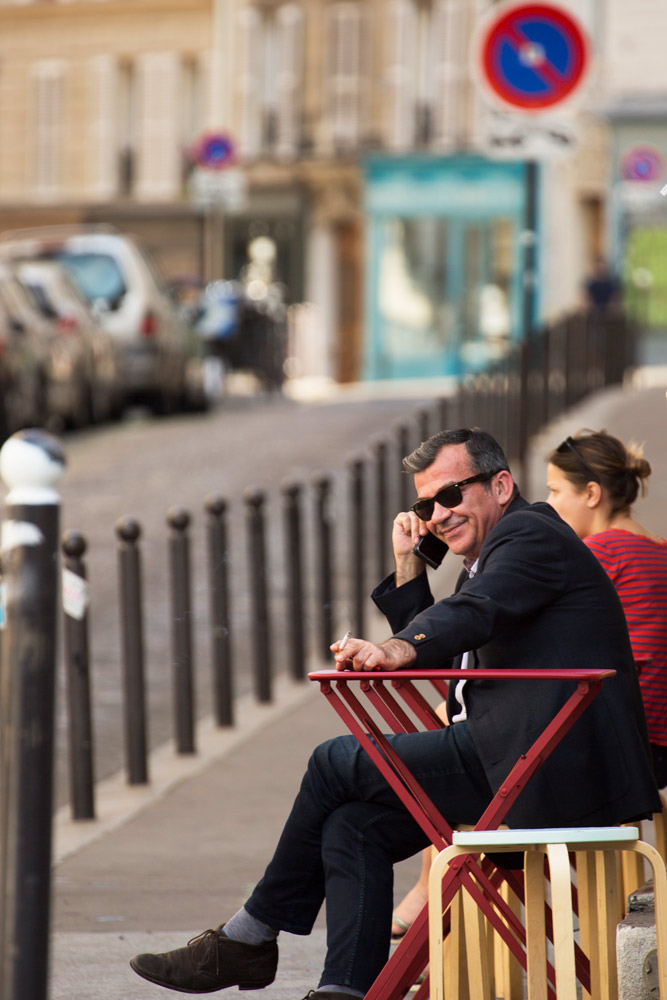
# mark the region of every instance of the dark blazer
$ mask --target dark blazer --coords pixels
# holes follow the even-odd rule
[[[617,676],[604,681],[601,692],[530,782],[507,816],[512,826],[593,825],[617,823],[650,815],[661,807],[651,768],[643,707],[623,611],[615,589],[596,558],[547,503],[529,504],[519,496],[483,542],[476,577],[464,581],[453,597],[434,603],[425,573],[397,589],[391,576],[377,587],[372,598],[387,618],[396,637],[409,641],[417,650],[416,668],[457,666],[462,652],[473,651],[469,663],[484,668],[613,668]],[[496,791],[517,759],[540,734],[575,688],[571,682],[511,681],[499,682],[467,680],[465,695],[469,727],[492,788]]]

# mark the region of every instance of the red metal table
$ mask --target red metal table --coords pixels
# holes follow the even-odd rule
[[[417,670],[358,672],[328,670],[309,673],[309,679],[316,682],[344,723],[362,746],[438,851],[452,843],[451,827],[386,740],[377,718],[384,721],[392,733],[419,731],[419,727],[432,730],[444,726],[431,704],[414,682],[427,681],[441,698],[446,696],[447,681],[462,679],[461,670]],[[475,670],[473,680],[572,681],[575,690],[532,746],[516,762],[474,828],[484,830],[497,829],[525,786],[596,696],[604,679],[613,675],[615,671],[578,669],[544,670],[507,669],[503,670]],[[443,882],[443,908],[447,907],[463,883],[498,933],[525,969],[525,938],[522,924],[500,895],[499,886],[505,880],[521,900],[523,892],[521,873],[497,868],[487,857],[479,867],[470,854],[452,864]],[[427,908],[426,904],[365,996],[367,1000],[401,1000],[425,969],[428,958]],[[588,960],[579,948],[577,956],[578,976],[586,988],[589,980]],[[420,1000],[429,994],[427,977],[414,996]],[[365,701],[351,689],[356,684]],[[550,969],[552,987],[555,980]]]

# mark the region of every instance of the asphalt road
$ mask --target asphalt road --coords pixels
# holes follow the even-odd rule
[[[68,465],[60,486],[62,501],[61,529],[78,529],[87,541],[86,563],[91,590],[90,635],[96,779],[103,778],[123,767],[122,677],[115,523],[129,514],[140,522],[144,605],[144,629],[149,742],[152,747],[173,738],[172,669],[166,512],[174,504],[191,512],[194,665],[197,715],[211,714],[211,664],[204,500],[212,492],[228,499],[232,624],[236,695],[252,689],[252,628],[247,569],[247,542],[243,490],[251,484],[265,489],[273,672],[286,670],[284,551],[281,484],[290,477],[304,482],[305,563],[313,567],[312,514],[314,473],[332,474],[335,551],[334,621],[343,631],[350,622],[349,569],[352,559],[346,522],[349,487],[348,461],[353,455],[367,454],[371,493],[372,441],[382,435],[390,442],[391,490],[395,495],[400,474],[395,422],[412,419],[430,401],[411,399],[353,401],[319,404],[299,403],[281,396],[227,397],[209,414],[156,419],[137,411],[118,424],[62,437]],[[61,664],[58,677],[56,804],[62,804],[68,796],[67,730],[64,671]],[[311,575],[309,602],[304,610],[308,635],[315,638],[317,615]],[[368,526],[375,538],[373,502],[368,496]],[[420,440],[418,425],[413,419],[410,447]],[[389,518],[394,514],[393,500],[389,497]]]

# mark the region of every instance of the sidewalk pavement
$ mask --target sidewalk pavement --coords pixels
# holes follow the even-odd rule
[[[97,821],[72,823],[65,808],[55,818],[50,1000],[99,1000],[119,997],[146,1000],[175,995],[138,978],[127,964],[136,952],[166,950],[181,945],[207,927],[217,926],[241,905],[268,860],[295,795],[309,752],[317,742],[345,731],[332,709],[310,681],[298,684],[282,679],[276,682],[274,704],[258,707],[249,699],[238,701],[236,726],[230,731],[216,729],[209,721],[199,724],[197,755],[177,757],[169,745],[151,755],[149,787],[126,788],[122,774],[99,784]],[[544,499],[545,453],[580,427],[605,428],[623,439],[645,442],[646,454],[653,467],[649,497],[636,505],[636,514],[656,531],[667,533],[664,512],[667,508],[667,378],[650,372],[631,385],[606,391],[582,404],[545,430],[532,444],[529,479],[522,492],[531,500]],[[276,982],[261,994],[267,1000],[298,1000],[317,985],[325,947],[324,918],[322,914],[311,937],[280,935],[281,961]],[[418,858],[397,866],[396,898],[408,888],[418,868]],[[454,559],[440,570],[439,596],[449,593],[459,567]],[[379,620],[373,620],[373,632],[382,628]]]

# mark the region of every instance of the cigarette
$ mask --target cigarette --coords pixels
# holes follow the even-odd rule
[[[348,629],[340,641],[339,639],[338,648],[340,652],[344,647],[351,635],[351,630]]]

